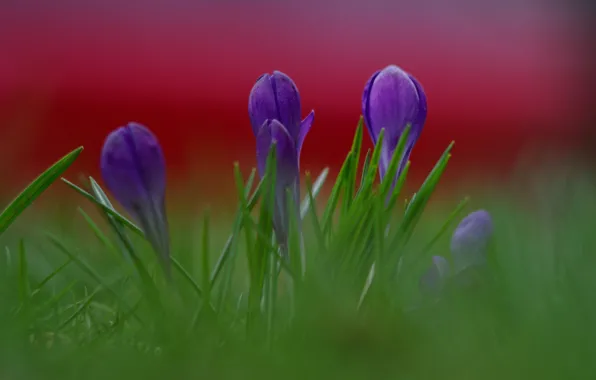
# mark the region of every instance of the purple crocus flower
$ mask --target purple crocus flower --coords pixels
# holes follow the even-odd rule
[[[476,267],[484,265],[486,262],[488,244],[493,231],[492,219],[489,213],[484,210],[479,210],[471,213],[462,220],[454,232],[451,242],[451,251],[453,259],[455,273],[459,273],[469,267]]]
[[[428,269],[422,276],[419,283],[421,290],[425,292],[430,293],[436,294],[440,292],[443,288],[447,279],[450,274],[450,269],[449,264],[447,260],[441,256],[433,256],[431,265]]]
[[[314,109],[301,121],[301,104],[298,90],[292,79],[285,74],[275,70],[272,74],[263,74],[257,80],[250,93],[248,109],[251,125],[257,141],[256,145],[258,170],[261,177],[264,175],[268,153],[272,142],[276,143],[277,166],[276,171],[276,206],[274,214],[274,225],[278,242],[282,247],[286,244],[288,229],[287,201],[286,190],[290,189],[297,211],[299,200],[299,161],[302,145],[306,136],[312,125],[314,118]]]
[[[164,155],[157,139],[154,134],[145,127],[137,123],[132,122],[110,133],[106,139],[102,150],[100,166],[103,179],[107,187],[122,206],[128,211],[144,232],[146,237],[157,252],[167,274],[169,274],[169,242],[168,225],[165,210],[165,199],[166,177]]]
[[[365,86],[362,101],[362,113],[371,138],[376,145],[381,129],[385,131],[379,166],[380,175],[383,180],[399,140],[407,124],[411,126],[403,157],[401,159],[398,169],[398,176],[408,160],[414,145],[419,137],[427,116],[427,103],[426,96],[420,83],[411,75],[395,65],[391,65],[374,73]]]

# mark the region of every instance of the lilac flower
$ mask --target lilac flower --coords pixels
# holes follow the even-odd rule
[[[278,71],[274,71],[272,75],[264,74],[258,78],[250,93],[248,110],[253,131],[257,141],[256,145],[258,170],[261,177],[264,175],[268,153],[271,145],[275,142],[277,163],[276,174],[276,206],[274,212],[274,226],[279,244],[283,247],[286,243],[289,225],[287,197],[286,193],[289,188],[297,211],[298,211],[299,199],[299,162],[301,147],[314,119],[314,111],[301,121],[301,108],[300,97],[295,83],[286,75]]]
[[[462,220],[456,229],[452,237],[451,244],[451,251],[453,259],[455,273],[461,272],[469,267],[476,267],[484,265],[486,262],[487,248],[493,229],[492,219],[489,213],[484,210],[479,210],[471,213]]]
[[[110,133],[106,139],[102,150],[100,166],[103,179],[107,187],[122,206],[128,211],[144,232],[148,240],[157,252],[166,272],[169,273],[169,244],[168,225],[165,210],[165,192],[166,184],[165,161],[161,148],[156,137],[145,127],[137,123],[131,122],[125,126],[121,127]]]
[[[444,286],[446,281],[450,274],[450,269],[449,264],[447,260],[441,256],[433,256],[432,263],[430,267],[423,275],[420,279],[420,287],[424,292],[436,294],[442,290]]]
[[[394,65],[390,65],[383,69],[374,73],[365,86],[362,101],[362,113],[371,138],[376,145],[381,129],[385,128],[385,132],[379,166],[380,175],[383,180],[399,140],[407,124],[411,126],[405,149],[398,168],[398,176],[408,160],[414,145],[419,137],[426,119],[427,111],[427,103],[426,96],[419,82],[411,75]]]

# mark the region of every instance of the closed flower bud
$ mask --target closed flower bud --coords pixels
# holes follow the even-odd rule
[[[376,145],[381,129],[385,131],[379,166],[380,175],[383,179],[401,135],[408,124],[411,125],[403,156],[401,158],[398,171],[398,176],[408,160],[414,145],[418,139],[426,119],[427,111],[427,103],[426,96],[419,82],[411,75],[394,65],[390,65],[383,69],[374,73],[365,86],[362,102],[362,113],[371,138]]]
[[[479,210],[471,213],[462,220],[454,232],[451,242],[451,251],[453,259],[455,273],[462,271],[469,267],[476,267],[484,265],[487,259],[487,250],[489,241],[492,235],[493,229],[492,219],[489,213],[484,210]]]
[[[293,80],[285,74],[275,70],[272,74],[264,74],[259,77],[252,89],[249,96],[249,102],[248,111],[254,135],[258,134],[261,127],[266,120],[277,120],[284,126],[294,142],[296,150],[299,156],[302,145],[306,136],[312,125],[314,118],[314,111],[311,111],[308,116],[301,121],[301,104],[299,92]]]
[[[276,144],[277,167],[276,172],[276,188],[274,218],[274,226],[278,243],[284,247],[287,242],[289,223],[287,192],[290,189],[292,206],[296,208],[297,213],[300,199],[299,188],[299,162],[302,145],[306,136],[312,125],[314,118],[314,110],[301,121],[301,105],[299,93],[295,84],[289,76],[275,70],[272,74],[264,74],[258,78],[249,95],[248,111],[253,131],[257,141],[256,145],[258,170],[261,177],[264,175],[268,153],[272,144]]]
[[[101,154],[101,174],[108,189],[122,206],[128,211],[144,232],[147,239],[158,253],[165,270],[169,275],[169,242],[168,227],[165,209],[166,173],[164,155],[157,139],[147,128],[137,123],[132,122],[119,128],[109,134],[105,141]]]

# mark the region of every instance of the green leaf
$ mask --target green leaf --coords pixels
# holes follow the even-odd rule
[[[467,205],[469,201],[469,197],[465,197],[457,206],[451,213],[445,221],[439,230],[435,235],[424,248],[421,253],[423,254],[429,251],[432,247],[440,238],[447,230],[449,227],[455,220]]]
[[[27,303],[30,297],[31,293],[29,279],[28,268],[28,264],[25,247],[24,241],[22,238],[19,243],[19,293],[21,301],[24,305]]]
[[[44,278],[31,293],[31,297],[39,293],[47,283],[51,280],[63,270],[71,263],[73,262],[71,258],[69,258],[65,263],[61,265]]]
[[[202,266],[203,271],[202,276],[203,282],[204,302],[208,304],[211,302],[211,294],[210,269],[209,235],[210,231],[209,226],[209,212],[207,209],[204,214],[203,222],[202,247],[202,259],[203,257]]]
[[[82,260],[75,254],[70,251],[59,239],[50,233],[46,233],[47,237],[50,241],[59,251],[67,256],[71,260],[81,269],[92,278],[100,285],[105,289],[127,310],[131,310],[131,309],[118,293],[105,283],[100,274],[93,269],[90,265],[86,263]],[[142,323],[141,319],[134,313],[134,317],[141,323]]]
[[[395,182],[395,178],[404,154],[407,140],[410,132],[410,124],[407,124],[403,132],[400,137],[397,145],[395,151],[394,151],[388,168],[384,178],[381,184],[380,196],[384,199],[386,199],[389,192],[393,183]]]
[[[378,139],[373,151],[369,166],[368,165],[366,176],[360,189],[355,199],[360,199],[363,197],[368,197],[372,191],[372,188],[377,175],[378,168],[381,155],[383,142],[384,140],[385,130],[382,128],[379,134]]]
[[[341,168],[331,192],[331,194],[327,202],[327,204],[322,217],[322,230],[327,234],[330,230],[331,224],[339,199],[340,194],[343,186],[344,186],[348,173],[352,155],[352,152],[349,152]]]
[[[325,241],[323,232],[321,228],[321,224],[317,212],[316,207],[309,207],[310,211],[315,237],[317,241],[319,249],[321,250],[325,248]],[[310,201],[310,204],[314,204],[314,198],[313,191],[311,185],[311,180],[310,173],[307,173],[305,180],[306,181],[307,197]]]
[[[360,158],[361,149],[363,137],[363,117],[361,116],[356,129],[351,150],[351,156],[344,194],[344,210],[347,211],[350,207],[353,199],[353,195],[356,189],[358,165]]]
[[[314,204],[314,201],[318,195],[322,188],[327,178],[329,172],[329,168],[325,167],[322,171],[317,178],[312,186],[312,197],[305,197],[301,205],[300,210],[300,214],[301,220],[305,218],[311,205]]]
[[[44,172],[26,187],[4,210],[0,215],[0,235],[2,235],[6,230],[25,209],[32,204],[34,200],[40,196],[51,184],[61,176],[64,172],[76,159],[82,151],[84,147],[79,147],[63,157]]]
[[[445,151],[433,169],[429,174],[422,185],[419,190],[408,204],[402,221],[398,228],[396,236],[393,239],[390,247],[397,250],[405,245],[408,241],[417,223],[437,184],[445,170],[450,157],[450,152],[454,143],[452,142]]]

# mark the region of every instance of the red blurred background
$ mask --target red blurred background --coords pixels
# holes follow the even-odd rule
[[[63,154],[82,144],[86,149],[73,170],[98,175],[98,156],[106,133],[132,119],[147,125],[157,134],[165,149],[172,184],[193,184],[205,194],[222,195],[230,193],[232,161],[239,160],[246,169],[254,165],[254,142],[247,114],[247,96],[258,75],[277,69],[289,74],[298,85],[303,101],[303,114],[314,108],[317,118],[302,152],[302,169],[317,172],[328,164],[336,171],[349,148],[360,111],[361,93],[365,82],[374,71],[394,62],[417,77],[425,88],[429,101],[429,118],[413,156],[413,176],[418,178],[430,169],[450,140],[457,141],[446,182],[471,174],[491,176],[508,172],[527,147],[580,147],[593,116],[585,81],[592,75],[594,60],[588,54],[588,19],[569,2],[561,6],[541,0],[419,1],[406,5],[401,1],[235,1],[147,0],[139,3],[111,0],[53,0],[49,2],[5,1],[0,2],[0,170],[4,191],[21,186]]]

